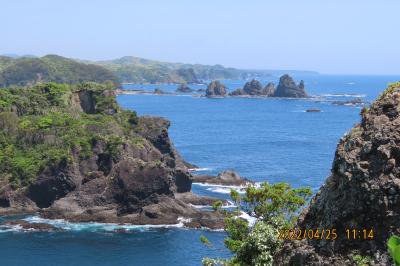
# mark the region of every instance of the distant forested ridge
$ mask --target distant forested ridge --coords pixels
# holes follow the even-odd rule
[[[56,55],[49,55],[41,57],[36,57],[32,55],[28,55],[20,57],[16,55],[12,55],[0,56],[0,87],[6,87],[15,85],[20,86],[32,85],[37,83],[50,82],[73,84],[84,82],[92,82],[103,83],[107,81],[112,81],[116,87],[121,83],[186,83],[190,84],[199,83],[204,83],[210,80],[227,79],[250,79],[274,76],[280,76],[284,73],[295,74],[317,74],[316,72],[310,71],[286,70],[249,70],[226,67],[218,64],[214,65],[191,64],[164,62],[136,57],[130,56],[125,56],[114,60],[94,61],[67,58]]]
[[[0,56],[0,87],[21,86],[33,85],[38,83],[49,82],[54,82],[71,84],[75,84],[83,82],[96,82],[100,83],[111,82],[116,86],[120,86],[119,78],[109,70],[98,65],[79,62],[75,60],[66,58],[56,55],[47,55],[42,57],[14,57]]]
[[[121,82],[128,83],[199,83],[204,80],[219,79],[235,79],[240,78],[244,71],[238,69],[225,67],[221,65],[209,65],[193,64],[173,63],[151,60],[130,56],[126,56],[121,58],[113,60],[90,62],[92,63],[100,65],[112,71],[119,78]]]

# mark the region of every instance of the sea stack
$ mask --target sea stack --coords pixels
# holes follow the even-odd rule
[[[227,92],[225,85],[223,85],[220,81],[214,80],[208,86],[206,92],[206,97],[212,98],[213,97],[222,97],[226,96]]]
[[[300,98],[304,98],[308,97],[307,93],[305,91],[304,80],[300,81],[299,86],[298,84],[297,86],[292,77],[287,74],[281,76],[280,79],[278,86],[273,96],[276,97]]]

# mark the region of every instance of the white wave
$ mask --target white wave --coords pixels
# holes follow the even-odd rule
[[[30,223],[42,223],[49,224],[53,226],[64,230],[79,231],[89,231],[93,232],[98,231],[104,231],[111,232],[122,229],[122,230],[131,231],[135,230],[144,231],[154,228],[179,228],[184,227],[184,223],[190,222],[191,220],[186,218],[180,217],[178,219],[178,224],[145,225],[120,224],[112,223],[101,223],[95,222],[75,223],[69,222],[63,219],[48,219],[42,218],[38,216],[32,216],[22,219]]]
[[[228,204],[221,207],[224,208],[234,208],[238,206],[234,204],[235,203],[229,200],[227,200],[227,202]]]
[[[251,216],[245,212],[241,211],[241,215],[237,216],[248,221],[250,227],[254,226],[255,223],[257,219],[256,218]]]
[[[365,98],[366,96],[366,94],[322,94],[319,96],[328,97],[358,97]]]
[[[0,228],[0,233],[12,232],[16,232],[23,231],[23,230],[22,226],[18,225],[1,225]]]
[[[191,169],[187,169],[192,172],[205,171],[209,171],[212,169],[210,168],[195,168]]]
[[[345,84],[349,85],[353,85],[357,83],[354,82],[349,82]]]

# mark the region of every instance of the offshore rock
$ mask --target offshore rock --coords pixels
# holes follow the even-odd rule
[[[281,76],[280,79],[278,86],[273,96],[275,97],[279,97],[300,98],[304,98],[308,97],[307,93],[305,91],[304,81],[300,81],[299,86],[298,84],[297,86],[292,77],[291,77],[287,74]]]
[[[220,81],[216,80],[213,80],[208,86],[206,92],[206,97],[211,97],[209,98],[216,97],[223,97],[227,94],[227,90],[225,86]]]

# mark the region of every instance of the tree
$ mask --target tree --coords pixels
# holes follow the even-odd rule
[[[231,191],[231,199],[236,202],[238,209],[225,219],[225,230],[228,235],[224,242],[228,249],[232,251],[234,255],[230,260],[213,260],[208,258],[202,261],[204,265],[272,265],[275,252],[281,247],[282,240],[278,239],[278,231],[283,228],[288,228],[292,226],[299,212],[300,208],[304,206],[312,193],[310,188],[303,187],[294,189],[288,183],[280,183],[270,184],[266,182],[259,187],[249,186],[243,198],[237,191]],[[248,221],[236,215],[240,212],[244,212],[257,219],[253,226],[249,226]]]

